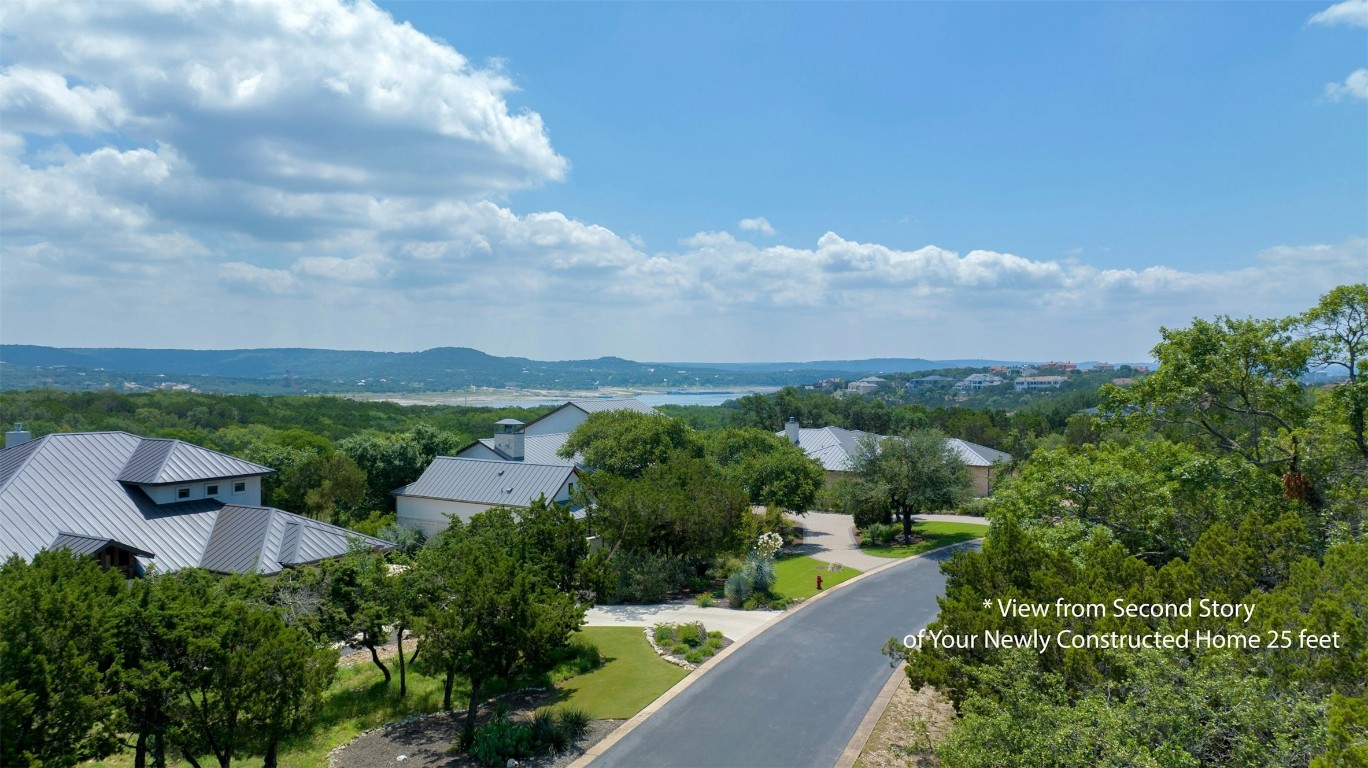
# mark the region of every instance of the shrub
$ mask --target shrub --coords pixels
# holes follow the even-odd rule
[[[725,593],[731,608],[741,608],[751,594],[751,583],[741,571],[732,574],[726,579]]]
[[[900,530],[898,526],[889,524],[877,523],[873,523],[864,528],[862,534],[862,543],[869,545],[886,545],[891,543]]]
[[[708,653],[706,657],[702,650],[695,649],[688,652],[684,655],[684,659],[689,662],[695,664],[702,663],[707,656],[713,655]]]
[[[530,757],[535,753],[532,727],[524,725],[515,725],[510,722],[506,711],[501,705],[490,722],[476,730],[469,754],[480,764],[493,767],[505,765],[508,759],[519,759]]]
[[[578,739],[586,734],[592,721],[587,712],[581,709],[573,707],[568,707],[558,710],[558,722],[572,740]]]
[[[697,622],[677,625],[676,634],[678,641],[691,647],[696,647],[704,642],[706,638],[706,632],[702,624]]]
[[[753,552],[747,559],[742,571],[751,588],[753,593],[768,593],[775,580],[775,572],[774,559],[770,557],[765,557]]]
[[[714,606],[715,602],[713,595],[708,592],[703,592],[698,594],[695,601],[697,606],[705,608]]]
[[[615,583],[611,600],[618,602],[652,603],[660,601],[667,593],[687,588],[694,580],[694,567],[684,559],[663,554],[620,552],[608,563],[615,576],[609,580]]]
[[[691,650],[690,646],[682,643],[677,643],[671,647],[670,651],[673,655],[682,656]]]
[[[539,749],[543,748],[553,752],[560,752],[565,750],[573,739],[561,724],[556,714],[550,709],[540,709],[533,714],[530,725],[532,741]]]

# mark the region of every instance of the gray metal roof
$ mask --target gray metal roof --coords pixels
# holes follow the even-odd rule
[[[47,549],[54,550],[65,548],[77,555],[91,555],[101,552],[108,546],[113,545],[128,550],[137,555],[149,558],[155,557],[154,553],[105,537],[96,537],[60,532]]]
[[[16,553],[27,559],[50,546],[62,534],[114,541],[124,546],[156,553],[156,567],[166,571],[202,565],[223,571],[246,561],[240,550],[254,529],[252,521],[271,517],[272,525],[262,538],[255,561],[262,572],[274,573],[283,565],[345,553],[353,538],[375,547],[390,547],[390,543],[271,508],[227,505],[215,498],[158,505],[137,486],[127,485],[118,478],[146,439],[124,432],[52,434],[0,453],[0,554]],[[288,520],[303,520],[297,552],[279,558]]]
[[[799,445],[810,458],[817,461],[826,471],[852,471],[860,439],[868,433],[861,431],[828,426],[821,428],[799,428]],[[786,437],[786,431],[778,431],[777,436]],[[883,436],[874,435],[877,440]]]
[[[552,433],[541,435],[525,435],[524,440],[524,455],[522,462],[526,463],[571,466],[577,466],[581,457],[577,455],[569,459],[562,458],[557,454],[561,447],[568,441],[569,433]],[[493,438],[483,438],[455,453],[457,458],[468,458],[512,461],[496,449]]]
[[[635,398],[595,398],[587,399],[571,400],[561,407],[573,406],[587,413],[594,413],[608,411],[627,410],[651,414],[658,413],[653,407]]]
[[[872,435],[874,439],[882,441],[885,436],[856,430],[848,430],[836,427],[826,427],[818,429],[799,428],[799,446],[812,458],[817,461],[828,471],[852,471],[860,439],[866,435]],[[990,466],[1011,461],[1011,455],[991,448],[955,438],[947,438],[946,444],[968,466]],[[775,434],[783,438],[787,433],[780,431]]]
[[[1012,461],[1012,456],[1008,453],[977,444],[955,438],[948,438],[946,443],[954,451],[967,466],[992,466],[999,463],[1006,463]]]
[[[417,481],[395,491],[397,495],[502,506],[527,507],[541,495],[551,501],[576,472],[573,466],[449,457],[437,457]]]
[[[268,474],[274,471],[270,468],[177,440],[142,438],[142,442],[130,457],[117,479],[122,482],[141,484],[168,484]]]

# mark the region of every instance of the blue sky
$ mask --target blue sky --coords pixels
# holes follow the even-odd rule
[[[421,348],[452,345],[544,359],[617,355],[639,359],[764,360],[877,356],[1144,359],[1162,324],[1181,325],[1195,316],[1292,314],[1338,283],[1368,280],[1368,0],[1328,3],[357,3],[305,0],[184,5],[12,3],[0,9],[0,340],[70,346]]]

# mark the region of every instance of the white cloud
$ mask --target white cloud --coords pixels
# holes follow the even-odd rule
[[[747,218],[741,219],[738,225],[741,230],[755,232],[767,236],[772,236],[776,234],[776,230],[765,217],[757,217],[755,218]]]
[[[1358,69],[1349,75],[1343,83],[1331,83],[1326,85],[1326,95],[1333,100],[1337,101],[1349,98],[1364,100],[1368,100],[1368,69]]]
[[[126,116],[118,93],[106,87],[70,87],[65,77],[55,72],[16,66],[0,71],[0,108],[7,130],[40,135],[52,135],[66,133],[87,134],[110,130],[121,124]]]
[[[1308,24],[1345,25],[1363,27],[1368,27],[1368,0],[1345,0],[1314,15],[1308,20]]]
[[[1099,269],[1077,259],[1043,260],[1001,251],[895,247],[826,234],[801,247],[750,242],[726,232],[699,232],[667,250],[650,250],[642,239],[554,211],[518,212],[506,201],[511,191],[564,178],[569,163],[553,150],[539,116],[507,107],[513,84],[499,66],[474,67],[454,49],[393,20],[369,2],[202,2],[195,4],[0,3],[7,68],[0,72],[0,179],[3,332],[6,341],[99,346],[305,346],[394,349],[466,344],[498,354],[714,359],[880,355],[1053,357],[1070,353],[1059,345],[1093,341],[1111,357],[1148,350],[1158,326],[1220,311],[1264,316],[1297,312],[1334,284],[1367,278],[1368,241],[1269,249],[1241,269],[1204,273],[1165,266],[1163,257],[1133,269]],[[770,221],[760,216],[738,221],[739,232],[774,236]]]

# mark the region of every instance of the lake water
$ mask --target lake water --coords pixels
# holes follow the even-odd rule
[[[636,395],[636,399],[651,406],[666,405],[684,405],[719,406],[730,400],[737,399],[755,393],[770,393],[778,389],[771,388],[741,389],[726,392],[676,393],[649,393]],[[531,407],[543,405],[560,405],[570,398],[556,398],[532,399],[470,403],[474,405],[494,408],[507,407]]]

